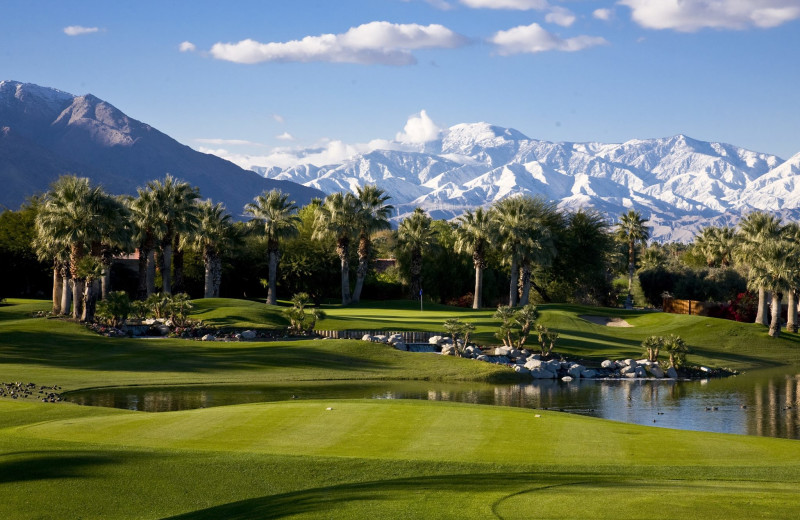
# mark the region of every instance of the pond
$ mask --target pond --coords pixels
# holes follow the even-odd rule
[[[523,384],[497,385],[470,383],[439,383],[423,381],[355,381],[258,385],[235,385],[146,387],[127,387],[87,390],[65,394],[65,399],[78,404],[154,412],[172,411],[247,403],[305,399],[420,399],[556,410],[637,424],[682,429],[800,439],[800,375],[784,371],[760,371],[729,378],[698,381],[630,380],[535,381]]]

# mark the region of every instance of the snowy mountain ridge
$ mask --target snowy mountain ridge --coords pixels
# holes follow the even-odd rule
[[[283,169],[277,167],[253,169],[268,178],[293,181],[329,193],[345,190],[353,191],[360,185],[373,182],[390,194],[399,220],[419,205],[436,218],[454,218],[468,208],[487,205],[513,194],[541,195],[567,209],[595,208],[614,220],[629,209],[636,209],[650,220],[653,237],[658,240],[690,241],[698,228],[710,223],[733,224],[745,213],[755,210],[778,212],[787,218],[800,218],[800,153],[787,161],[776,156],[744,149],[728,144],[696,140],[684,135],[655,139],[637,139],[618,144],[553,142],[531,139],[518,131],[482,123],[456,125],[443,131],[437,140],[405,146],[404,150],[377,150],[354,156],[338,164],[319,166],[304,164]]]

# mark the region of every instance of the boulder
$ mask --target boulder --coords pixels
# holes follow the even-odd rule
[[[556,379],[557,375],[553,372],[543,367],[539,367],[531,370],[530,372],[533,379]]]
[[[405,343],[401,341],[402,342],[397,342],[392,344],[393,348],[398,349],[396,350],[406,351],[408,350],[406,345]]]
[[[623,376],[623,377],[632,379],[637,377],[635,370],[633,371],[622,374]]]
[[[555,360],[550,360],[546,362],[547,369],[555,373],[556,372],[561,369],[561,362],[558,360],[553,359]]]
[[[514,371],[518,373],[525,374],[529,374],[530,372],[530,370],[523,366],[517,365],[514,367]]]
[[[652,365],[648,366],[648,370],[650,374],[657,378],[663,378],[665,374],[664,373],[664,372],[658,364],[650,364]]]
[[[482,354],[482,355],[477,356],[475,359],[479,361],[483,361],[486,362],[489,360],[488,356]]]
[[[257,336],[257,332],[253,330],[246,330],[241,333],[241,335],[242,339],[247,340],[251,340],[256,338]]]
[[[666,372],[667,377],[671,379],[677,379],[678,375],[676,369],[673,367],[669,367]]]
[[[442,336],[431,336],[428,341],[429,344],[434,345],[439,345],[443,339]]]
[[[620,374],[624,376],[626,376],[629,374],[635,374],[636,369],[637,368],[625,365],[619,369]]]
[[[511,348],[507,347],[498,347],[493,349],[491,355],[498,356],[509,356],[512,350]]]
[[[388,340],[388,343],[393,345],[397,343],[405,343],[401,334],[394,334],[390,336],[389,336],[387,342]]]
[[[216,341],[216,337],[214,335],[210,334],[206,334],[200,339],[203,341]]]
[[[388,341],[388,337],[384,335],[377,335],[373,337],[373,341],[386,344]]]
[[[579,364],[571,364],[569,368],[567,370],[568,374],[573,378],[579,378],[581,377],[581,373],[586,369],[585,367]]]
[[[451,346],[447,345],[442,347],[441,354],[444,355],[448,355],[453,356],[456,354],[456,350],[454,346]]]
[[[563,376],[561,379],[562,381],[567,382],[573,381],[574,378],[572,376],[568,375],[567,376]]]
[[[581,372],[580,377],[585,378],[593,378],[597,377],[597,371],[593,369],[586,369]]]
[[[523,365],[530,370],[534,370],[533,369],[542,367],[544,364],[541,360],[535,359],[531,359],[529,358],[527,362]]]
[[[522,352],[522,351],[515,349],[510,349],[507,355],[510,357],[515,358],[519,358],[526,357]]]
[[[605,369],[614,370],[618,367],[616,361],[606,360],[605,360],[601,363],[601,367]]]
[[[647,373],[644,367],[640,366],[637,366],[634,373],[637,378],[645,378],[647,377]]]
[[[373,337],[371,335],[367,334],[366,334],[362,336],[361,340],[364,341],[371,342],[373,341]]]
[[[630,366],[634,368],[638,365],[637,364],[635,360],[631,359],[626,359],[622,361],[622,364],[626,366]]]
[[[168,326],[164,324],[159,324],[161,325],[156,325],[153,327],[161,336],[165,336],[169,334],[170,330],[169,326]]]

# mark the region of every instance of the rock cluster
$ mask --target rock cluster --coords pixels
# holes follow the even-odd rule
[[[0,384],[0,397],[6,397],[14,399],[26,399],[30,397],[38,398],[43,402],[60,402],[63,398],[56,391],[62,388],[56,385],[50,386],[38,386],[34,383],[13,382],[9,383],[4,382]]]

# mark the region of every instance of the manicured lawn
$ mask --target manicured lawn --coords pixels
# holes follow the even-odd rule
[[[800,518],[800,452],[797,441],[650,428],[552,412],[429,401],[308,400],[240,405],[157,414],[0,398],[0,518],[408,518]],[[508,368],[457,358],[399,352],[385,346],[356,341],[199,342],[174,339],[107,339],[67,321],[29,318],[33,311],[48,309],[48,302],[16,301],[0,308],[0,381],[27,381],[73,389],[115,385],[154,385],[388,379],[491,381],[514,376]],[[588,359],[640,356],[639,342],[649,334],[680,334],[695,350],[689,361],[746,369],[800,364],[796,334],[773,340],[763,327],[704,318],[560,305],[541,306],[541,322],[562,334],[557,351]],[[351,308],[327,307],[329,317],[319,328],[439,331],[443,320],[453,316],[477,323],[481,337],[490,339],[495,327],[492,312],[432,306],[421,313],[411,302],[388,302]],[[282,327],[281,308],[240,300],[197,301],[195,315],[218,326],[242,328]],[[624,317],[633,328],[598,326],[578,317],[585,314]]]

